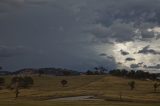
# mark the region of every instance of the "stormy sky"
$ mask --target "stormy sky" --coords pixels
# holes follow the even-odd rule
[[[66,68],[83,71],[98,66],[104,66],[110,69],[116,68],[137,69],[142,69],[154,72],[160,72],[160,7],[160,0],[0,0],[0,66],[2,66],[4,70],[8,70],[12,71],[18,69],[31,67],[35,68],[44,67],[57,67]]]

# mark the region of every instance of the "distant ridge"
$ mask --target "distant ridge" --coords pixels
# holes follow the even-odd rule
[[[48,75],[63,76],[76,75],[80,75],[80,72],[72,70],[59,68],[37,68],[39,69],[33,68],[23,68],[25,69],[21,69],[13,72],[4,71],[0,71],[0,75],[12,75],[25,74],[23,75],[28,74],[44,74]]]

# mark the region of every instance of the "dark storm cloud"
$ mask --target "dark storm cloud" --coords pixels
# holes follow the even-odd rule
[[[101,53],[100,56],[107,56],[107,54],[105,53]]]
[[[138,63],[138,65],[142,66],[144,63],[145,62],[140,62],[142,63]]]
[[[17,6],[18,7],[23,5],[25,0],[0,0],[0,4],[4,4],[12,6]]]
[[[0,14],[2,14],[7,13],[9,9],[8,5],[4,3],[1,1],[0,2]]]
[[[156,64],[158,65],[149,66],[145,65],[144,68],[155,69],[160,69],[160,64]]]
[[[24,57],[21,56],[16,58],[10,58],[0,63],[5,66],[9,69],[13,68],[13,69],[22,67],[60,67],[76,69],[85,71],[85,69],[93,67],[98,65],[111,63],[112,64],[110,60],[105,59],[102,61],[98,59],[95,55],[96,54],[93,50],[93,46],[88,41],[89,37],[85,34],[81,34],[84,22],[80,20],[76,21],[77,17],[70,8],[70,7],[57,3],[56,6],[50,7],[52,6],[32,6],[26,7],[17,13],[13,14],[9,17],[0,21],[0,34],[1,44],[12,45],[21,45],[26,46],[33,49],[35,52],[40,51],[42,52],[41,55],[37,55],[34,53]],[[17,61],[13,63],[14,59]]]
[[[142,38],[153,38],[155,36],[153,31],[142,30],[141,32]]]
[[[44,5],[49,3],[49,0],[0,0],[0,4],[6,4],[12,6],[21,6],[26,4],[26,5],[30,4],[28,5]],[[54,1],[55,0],[53,0],[53,1]]]
[[[131,63],[130,68],[139,68],[140,67],[139,64],[132,64]]]
[[[29,51],[23,47],[20,46],[16,47],[0,46],[0,58],[3,58],[16,56],[23,55],[29,53]]]
[[[129,57],[124,60],[126,61],[135,61],[137,59],[130,57]]]
[[[117,64],[114,57],[110,55],[106,55],[106,58],[104,58],[105,62],[103,63],[101,64],[103,65],[99,64],[97,65],[99,66],[103,66],[108,68],[106,69],[115,69],[116,66],[117,68]]]
[[[116,59],[112,56],[107,56],[107,58],[111,60],[115,60]]]
[[[149,45],[143,48],[143,49],[138,51],[138,53],[143,54],[147,54],[160,55],[160,52],[153,49],[152,48],[151,50]]]
[[[132,64],[131,63],[130,68],[138,68],[142,67],[143,63],[144,62],[136,64]]]
[[[123,42],[132,41],[137,39],[142,40],[148,40],[156,37],[153,31],[149,31],[146,29],[150,28],[154,28],[152,27],[157,26],[160,24],[160,20],[159,19],[160,15],[159,8],[160,10],[159,4],[160,6],[160,1],[158,0],[152,0],[154,1],[148,0],[133,0],[135,1],[129,0],[118,0],[120,1],[112,0],[106,0],[104,4],[102,6],[104,5],[104,7],[102,11],[99,10],[99,16],[96,21],[97,25],[102,25],[99,27],[97,27],[97,29],[94,28],[93,34],[99,41],[107,43],[109,39],[112,39],[117,42]],[[135,31],[138,29],[138,32]],[[96,30],[96,34],[95,32]]]
[[[112,0],[114,1],[108,0],[105,1],[109,3],[108,4],[106,7],[106,10],[103,12],[107,14],[102,14],[102,19],[104,19],[104,25],[105,24],[111,25],[109,24],[115,21],[113,20],[120,20],[125,23],[134,22],[135,25],[138,25],[145,22],[153,22],[157,23],[158,17],[155,16],[159,15],[159,11],[158,11],[160,7],[159,8],[160,1],[158,0],[133,0],[119,0],[121,1]],[[108,20],[107,20],[104,18],[109,18],[110,15],[110,19]]]
[[[48,3],[50,1],[46,0],[25,0],[25,3],[27,3],[39,5],[44,5]]]
[[[149,28],[152,28],[159,25],[160,21],[160,5],[160,0],[0,0],[0,13],[7,13],[11,11],[7,16],[0,18],[0,44],[5,45],[16,45],[11,49],[7,48],[5,55],[4,52],[4,48],[2,51],[1,57],[17,57],[6,61],[3,65],[9,64],[11,68],[28,67],[44,67],[51,66],[71,68],[79,69],[104,65],[108,65],[108,67],[116,67],[116,62],[113,56],[109,56],[104,54],[98,57],[95,49],[95,45],[97,45],[97,41],[103,43],[124,42],[133,41],[137,39],[142,40],[148,39],[155,38],[154,32],[146,30]],[[22,50],[12,49],[17,47],[19,45],[31,48],[35,51],[41,51],[41,55],[29,54],[31,55],[22,58],[14,56],[13,55],[21,54],[21,52],[17,53],[17,52]],[[128,58],[127,61],[134,61],[135,59]],[[121,53],[124,54],[128,53]]]
[[[1,3],[0,4],[0,14],[5,13],[9,10],[8,9],[5,4]]]
[[[24,0],[0,0],[0,19],[2,14],[2,16],[10,13],[14,11],[14,10],[21,9],[22,8],[24,4]]]
[[[135,29],[132,24],[120,23],[121,22],[117,22],[113,23],[110,27],[106,27],[101,24],[95,25],[95,27],[93,27],[91,31],[94,36],[95,34],[96,39],[102,42],[103,43],[107,43],[113,40],[117,42],[133,41],[134,39],[135,33],[134,31]]]
[[[121,54],[125,56],[125,55],[129,55],[129,52],[122,50],[120,50]]]
[[[50,3],[49,0],[25,0],[25,3],[31,5],[37,5],[41,6],[46,5]],[[53,0],[53,1],[54,1],[55,0]]]
[[[112,56],[110,56],[105,53],[101,53],[99,56],[105,57],[110,60],[114,60],[116,59]]]
[[[120,65],[124,64],[121,62],[116,63],[119,65]]]

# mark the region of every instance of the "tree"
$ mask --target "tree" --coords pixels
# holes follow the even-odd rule
[[[17,99],[19,95],[20,91],[19,93],[20,81],[19,79],[16,79],[15,86],[15,92],[16,96],[15,94],[15,99]]]
[[[2,67],[0,65],[0,70],[2,70]]]
[[[154,88],[154,92],[156,92],[158,87],[160,86],[160,83],[159,85],[156,81],[156,84],[155,82],[153,86]]]
[[[0,78],[0,88],[1,90],[3,85],[4,87],[5,83],[5,79],[1,77]]]
[[[95,67],[95,69],[94,67],[96,76],[97,74],[100,75],[102,75],[106,73],[104,72],[108,70],[102,66],[100,67]]]
[[[41,75],[45,73],[44,72],[43,70],[38,70],[39,77],[43,76]]]
[[[63,87],[69,82],[66,80],[62,80],[61,83]]]
[[[132,69],[129,73],[128,71],[128,77],[131,78],[135,78],[135,73],[137,73],[133,70]]]
[[[93,72],[89,70],[86,72],[86,75],[94,75],[94,72]]]
[[[128,71],[124,69],[122,69],[121,72],[121,76],[125,77],[126,76],[128,75]]]
[[[100,75],[100,72],[98,71],[94,71],[94,75]]]
[[[121,90],[119,94],[120,100],[121,102],[122,100],[122,92]]]
[[[26,77],[13,77],[11,80],[11,82],[9,86],[10,89],[15,89],[15,95],[16,93],[15,98],[18,98],[20,91],[18,90],[23,89],[25,89],[31,87],[34,83],[32,78],[30,77],[24,76]]]
[[[132,81],[128,82],[129,87],[130,85],[131,90],[134,90],[135,86],[135,81]]]
[[[111,70],[109,73],[114,76],[121,76],[122,74],[121,75],[121,70],[119,69],[113,69],[115,70]]]
[[[71,72],[69,71],[63,71],[63,75],[66,76],[72,75],[71,74]]]
[[[154,74],[150,74],[150,75],[151,78],[149,78],[155,81],[157,79],[158,75],[158,74],[152,73]]]
[[[21,86],[24,88],[28,88],[32,86],[34,83],[33,79],[30,77],[25,76],[23,79],[23,82]]]
[[[107,73],[107,69],[104,67],[100,67],[100,72],[101,74],[105,74],[106,71]]]

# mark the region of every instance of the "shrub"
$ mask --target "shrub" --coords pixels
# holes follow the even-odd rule
[[[69,82],[66,80],[62,80],[61,83],[63,87]]]
[[[11,82],[9,86],[7,87],[11,89],[11,90],[15,89],[15,94],[16,94],[15,98],[17,98],[20,92],[19,93],[19,89],[25,89],[31,87],[34,83],[32,78],[30,77],[29,77],[25,76],[27,77],[13,77],[11,80]]]
[[[30,77],[26,77],[28,76],[24,77],[13,77],[11,80],[10,87],[11,89],[15,87],[14,86],[18,81],[18,86],[21,88],[27,88],[31,87],[34,83],[33,79]]]
[[[5,79],[1,77],[0,78],[0,90],[4,88],[3,87],[5,84]]]
[[[23,80],[23,85],[21,85],[25,88],[31,87],[34,83],[33,79],[30,77],[24,77]]]
[[[1,77],[0,78],[0,86],[4,86],[5,84],[5,79]]]
[[[160,83],[159,85],[156,81],[156,84],[155,82],[153,86],[154,88],[155,93],[156,92],[158,87],[160,86]]]
[[[135,81],[132,81],[128,82],[129,87],[130,85],[130,87],[132,91],[135,87]]]

